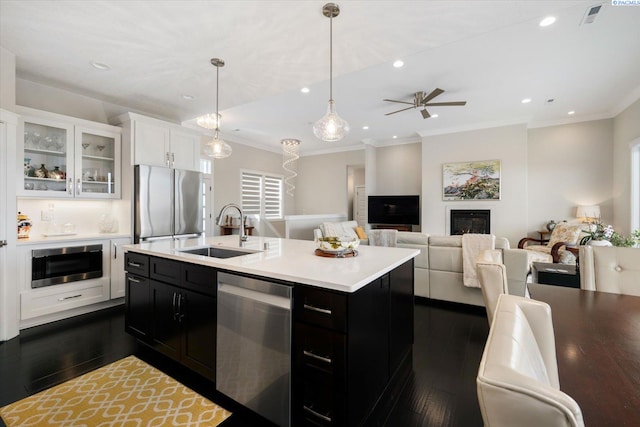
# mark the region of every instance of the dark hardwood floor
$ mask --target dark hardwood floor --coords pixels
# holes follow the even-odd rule
[[[117,307],[21,331],[18,337],[0,344],[0,407],[132,354],[161,370],[192,389],[234,413],[222,426],[227,427],[251,426],[256,427],[273,425],[255,415],[239,409],[234,402],[217,393],[209,382],[143,345],[124,332],[123,307]],[[412,374],[386,424],[391,427],[434,426],[482,426],[482,419],[477,401],[475,378],[488,331],[487,319],[482,308],[440,303],[420,299],[415,305],[415,339]]]

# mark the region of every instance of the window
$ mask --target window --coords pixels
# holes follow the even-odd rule
[[[241,202],[244,215],[255,215],[262,216],[269,219],[281,219],[283,215],[283,200],[282,195],[283,177],[276,175],[270,175],[258,172],[248,171],[241,171]]]

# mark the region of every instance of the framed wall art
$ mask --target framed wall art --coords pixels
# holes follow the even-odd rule
[[[469,200],[500,200],[500,179],[501,165],[499,160],[485,160],[481,161],[476,161],[452,163],[447,163],[443,164],[443,201]]]

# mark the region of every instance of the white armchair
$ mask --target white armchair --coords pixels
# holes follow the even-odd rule
[[[551,310],[548,304],[517,296],[502,294],[499,298],[493,321],[481,361],[477,377],[477,392],[484,425],[494,427],[511,426],[528,427],[551,426],[584,426],[581,409],[573,398],[559,390],[559,382]]]
[[[605,292],[640,296],[640,248],[618,247],[601,247],[585,245],[580,247],[579,259],[581,288],[588,290],[593,290]]]

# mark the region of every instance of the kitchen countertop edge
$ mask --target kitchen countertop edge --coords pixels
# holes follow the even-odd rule
[[[364,246],[358,247],[358,256],[346,258],[319,257],[314,254],[316,243],[310,241],[252,236],[241,248],[237,234],[232,236],[204,237],[181,240],[163,240],[123,246],[123,250],[154,256],[213,267],[222,270],[244,273],[262,277],[350,293],[355,292],[369,283],[418,255],[420,251],[416,249]],[[248,255],[223,259],[185,253],[181,251],[206,246],[212,246],[226,249],[251,251]]]

